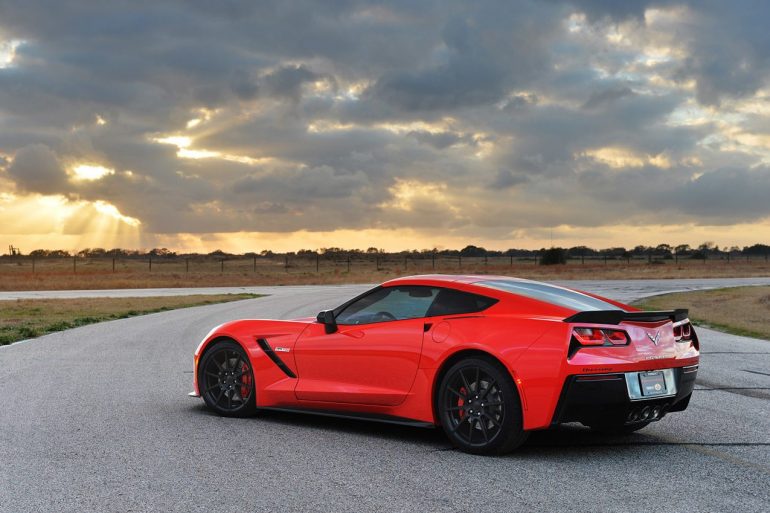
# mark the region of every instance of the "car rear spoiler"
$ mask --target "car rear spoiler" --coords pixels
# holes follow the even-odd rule
[[[606,324],[617,325],[624,321],[649,322],[657,322],[667,320],[677,322],[688,318],[688,309],[675,309],[677,310],[657,311],[648,311],[628,312],[621,310],[605,310],[587,311],[579,312],[563,320],[564,322],[571,323]]]

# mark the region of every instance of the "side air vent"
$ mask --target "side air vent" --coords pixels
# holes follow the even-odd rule
[[[260,347],[265,353],[288,377],[295,378],[297,377],[291,369],[277,356],[272,348],[268,343],[266,339],[258,338],[257,342]]]

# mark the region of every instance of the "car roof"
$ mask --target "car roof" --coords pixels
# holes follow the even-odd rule
[[[600,297],[552,284],[531,280],[498,275],[449,275],[436,274],[432,275],[417,275],[394,279],[383,283],[382,286],[414,285],[451,287],[480,293],[500,299],[513,296],[546,304],[576,312],[594,310],[616,310],[622,306]]]
[[[427,274],[423,275],[414,275],[397,278],[384,282],[382,286],[389,286],[401,284],[421,284],[419,283],[432,284],[437,282],[452,283],[458,283],[471,284],[480,281],[504,279],[504,280],[527,281],[520,278],[500,275],[471,275],[473,274],[461,275],[433,274]]]

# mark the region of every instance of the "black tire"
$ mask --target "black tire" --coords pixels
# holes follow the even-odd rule
[[[593,424],[589,426],[592,430],[611,435],[627,435],[642,429],[649,425],[649,421],[645,422],[640,422],[632,424]]]
[[[441,380],[437,393],[437,412],[442,426],[449,440],[462,451],[475,454],[505,454],[520,446],[526,440],[528,433],[524,431],[520,398],[510,375],[498,362],[480,357],[469,357],[458,362],[450,367]]]
[[[208,407],[220,415],[232,417],[240,417],[252,415],[256,412],[255,389],[255,383],[252,369],[249,359],[240,345],[232,341],[223,341],[216,343],[205,352],[198,367],[198,383],[201,396]]]

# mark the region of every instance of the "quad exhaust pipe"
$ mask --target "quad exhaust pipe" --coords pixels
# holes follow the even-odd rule
[[[629,412],[626,419],[626,423],[631,423],[657,420],[662,417],[665,407],[658,405],[654,406],[648,406],[638,409],[634,409]]]

